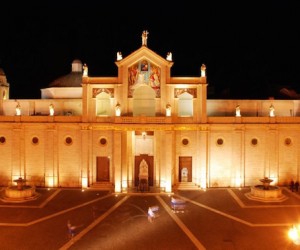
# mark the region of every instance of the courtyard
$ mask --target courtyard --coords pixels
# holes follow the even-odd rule
[[[179,191],[172,193],[113,193],[109,191],[93,189],[50,189],[36,188],[39,195],[37,199],[20,203],[0,201],[0,249],[20,249],[24,250],[41,249],[161,249],[210,249],[214,250],[223,249],[247,249],[252,250],[275,249],[300,249],[298,245],[294,244],[288,236],[289,229],[294,225],[300,222],[300,196],[298,192],[292,192],[283,186],[282,191],[287,199],[279,202],[262,202],[246,198],[251,188],[214,188],[205,190]],[[186,205],[177,210],[172,205],[172,198],[179,199]],[[148,215],[149,207],[157,207],[156,216],[149,220]],[[68,229],[68,222],[72,227],[72,235]]]

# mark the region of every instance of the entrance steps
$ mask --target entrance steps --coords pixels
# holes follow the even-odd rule
[[[153,186],[149,187],[145,190],[139,190],[139,188],[137,187],[129,187],[123,190],[123,192],[128,193],[159,193],[164,192],[164,190],[160,188],[156,187],[151,187]]]
[[[178,183],[173,186],[173,190],[201,190],[201,188],[199,186],[192,182],[180,182]]]
[[[199,186],[192,182],[179,182],[173,186],[173,190],[201,190],[201,188]],[[109,182],[96,182],[98,183],[93,183],[89,188],[91,189],[108,190],[112,192],[114,192],[114,187],[113,183]],[[149,187],[149,189],[144,191],[146,193],[156,193],[165,192],[162,189],[154,187]],[[142,192],[136,187],[131,187],[133,188],[127,188],[126,190],[122,190],[129,193]]]
[[[114,191],[114,187],[113,183],[109,182],[96,182],[98,183],[94,183],[88,188],[92,189],[94,189],[105,190]]]

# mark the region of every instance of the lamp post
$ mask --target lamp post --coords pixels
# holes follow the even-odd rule
[[[289,238],[292,240],[295,245],[300,245],[300,224],[296,225],[293,225],[292,228],[289,229],[288,234]]]

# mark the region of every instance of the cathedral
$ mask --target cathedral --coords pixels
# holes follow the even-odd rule
[[[171,70],[173,65],[172,52],[167,52],[165,56],[158,55],[147,46],[148,32],[144,31],[141,38],[141,46],[125,57],[121,52],[116,52],[115,64],[118,70],[116,77],[89,76],[88,65],[75,58],[71,65],[71,72],[51,82],[47,88],[41,90],[41,99],[9,99],[10,86],[4,71],[0,69],[0,166],[0,186],[14,185],[14,179],[23,178],[29,184],[37,187],[88,188],[108,189],[114,192],[172,192],[177,189],[200,189],[226,187],[245,187],[259,184],[259,180],[265,177],[272,179],[274,185],[285,185],[292,180],[299,180],[300,160],[300,100],[221,100],[207,99],[207,89],[209,84],[205,64],[199,65],[199,75],[192,77],[172,77]]]

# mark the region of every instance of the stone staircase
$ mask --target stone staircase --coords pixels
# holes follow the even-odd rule
[[[152,187],[153,186],[149,187],[146,191],[145,189],[143,192],[142,191],[137,188],[139,187],[131,187],[131,188],[129,187],[125,190],[122,191],[126,193],[159,193],[164,192],[164,190],[160,188]]]
[[[114,191],[114,187],[113,183],[109,182],[96,182],[98,183],[94,183],[88,188],[92,189],[107,190],[114,192],[112,191]]]
[[[173,186],[173,190],[201,190],[201,188],[199,186],[192,182],[180,182],[178,183]]]
[[[178,183],[173,186],[173,190],[201,190],[201,188],[199,186],[192,182],[182,182]],[[112,192],[114,192],[114,187],[113,183],[107,182],[100,182],[96,183],[93,183],[89,188],[89,189],[108,190]],[[145,193],[158,193],[163,192],[165,191],[158,188],[152,187],[150,187],[149,190],[145,190]],[[140,192],[142,192],[138,190],[137,187],[127,188],[126,192],[131,193]]]

